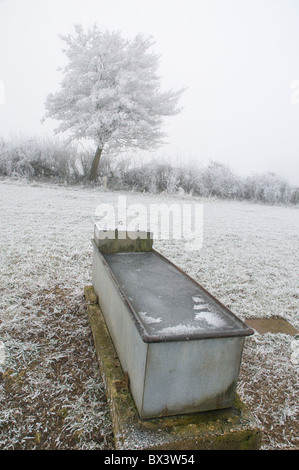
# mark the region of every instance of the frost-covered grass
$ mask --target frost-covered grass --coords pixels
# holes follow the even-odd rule
[[[90,241],[93,235],[94,213],[98,204],[105,202],[116,204],[119,193],[103,192],[96,188],[68,187],[4,180],[0,184],[0,294],[0,343],[6,348],[1,347],[0,366],[0,449],[7,449],[85,449],[107,449],[113,446],[110,420],[102,381],[98,371],[83,295],[84,286],[91,283],[92,248]],[[242,202],[208,200],[204,201],[204,243],[201,252],[185,250],[183,241],[156,241],[155,247],[185,270],[241,318],[281,316],[298,328],[299,292],[298,285],[299,263],[299,208],[266,206]],[[238,390],[243,400],[250,406],[264,430],[263,449],[298,449],[298,363],[291,359],[294,349],[294,338],[283,334],[269,334],[263,335],[256,334],[246,340]],[[179,202],[170,196],[127,193],[127,203]]]

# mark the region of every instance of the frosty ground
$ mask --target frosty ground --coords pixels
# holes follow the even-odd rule
[[[102,191],[98,188],[70,187],[5,179],[0,182],[0,295],[0,449],[113,449],[113,442],[110,419],[103,384],[98,369],[83,296],[84,286],[91,283],[92,243],[96,207],[102,203],[116,204],[119,193]],[[188,251],[183,240],[170,241],[162,240],[155,241],[155,247],[193,277],[241,318],[281,316],[298,329],[299,293],[298,283],[299,265],[299,212],[297,207],[267,206],[246,202],[197,199],[204,204],[204,233],[203,246],[200,251]],[[238,388],[238,392],[256,416],[264,432],[262,449],[298,449],[298,362],[296,354],[296,339],[289,335],[268,333],[264,335],[256,334],[246,340]],[[128,203],[177,203],[181,199],[173,196],[126,193]]]

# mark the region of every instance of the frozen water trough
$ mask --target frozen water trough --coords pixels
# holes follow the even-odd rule
[[[94,249],[92,275],[94,288],[108,329],[124,372],[128,374],[131,393],[141,419],[146,419],[233,407],[245,337],[255,332],[245,324],[195,281],[167,259],[153,249],[153,241],[150,233],[142,232],[102,232],[95,226],[93,245]]]

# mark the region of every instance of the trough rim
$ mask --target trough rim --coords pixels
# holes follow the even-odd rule
[[[97,254],[100,258],[107,273],[113,282],[113,283],[124,303],[126,308],[130,315],[144,343],[155,343],[170,342],[191,341],[218,338],[230,338],[250,336],[255,334],[254,330],[250,327],[202,286],[185,272],[152,247],[151,251],[177,270],[193,283],[197,287],[201,290],[224,310],[240,325],[240,328],[228,330],[216,330],[209,332],[182,334],[162,335],[164,334],[157,335],[149,334],[146,330],[138,314],[133,307],[117,280],[110,268],[101,251],[92,238],[92,244]]]

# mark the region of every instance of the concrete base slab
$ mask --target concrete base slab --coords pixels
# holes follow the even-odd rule
[[[115,441],[115,448],[120,450],[255,450],[261,447],[261,432],[254,417],[237,395],[234,406],[228,409],[177,416],[144,420],[140,419],[130,392],[128,379],[123,372],[114,347],[97,301],[97,297],[92,286],[86,286],[84,290],[89,318],[92,330],[95,348],[101,372],[105,383],[107,396],[111,414]]]
[[[282,318],[252,318],[246,320],[246,324],[261,334],[270,333],[281,333],[293,336],[298,335],[299,331],[295,328],[286,320]]]

